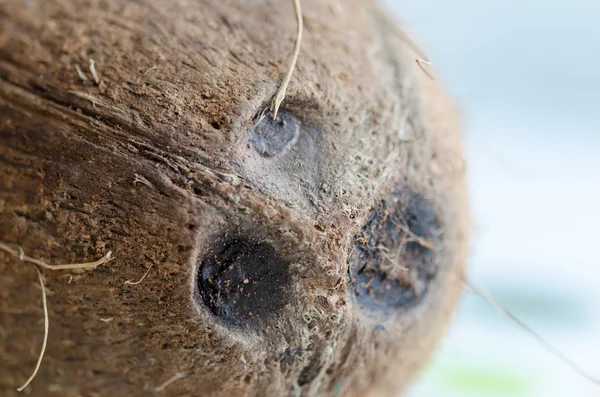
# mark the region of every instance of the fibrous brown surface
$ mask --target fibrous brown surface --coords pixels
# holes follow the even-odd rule
[[[294,40],[295,18],[291,2],[255,0],[128,1],[124,0],[11,0],[0,2],[0,241],[22,247],[26,254],[53,263],[93,261],[112,251],[115,259],[91,271],[45,271],[51,333],[41,369],[27,391],[37,396],[384,396],[400,394],[425,360],[447,322],[458,297],[468,229],[463,165],[455,112],[439,88],[417,66],[401,32],[381,8],[369,0],[302,0],[305,30],[298,63],[277,121],[266,110],[287,68]],[[0,252],[0,395],[12,396],[34,368],[43,335],[41,296],[33,266]],[[139,285],[124,282],[139,279],[150,269]]]

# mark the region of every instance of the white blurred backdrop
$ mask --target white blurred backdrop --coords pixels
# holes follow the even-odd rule
[[[600,375],[600,0],[484,0],[387,0],[392,10],[419,42],[433,63],[435,71],[462,108],[465,124],[464,135],[468,161],[472,211],[475,221],[469,272],[473,280],[487,287],[501,302],[535,330],[593,374]],[[466,293],[452,327],[429,366],[409,393],[410,397],[533,396],[537,397],[600,396],[600,388],[575,374],[512,323],[499,315],[475,295]]]

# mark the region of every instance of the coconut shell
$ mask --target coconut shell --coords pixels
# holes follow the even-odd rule
[[[39,372],[25,391],[38,396],[399,396],[429,356],[450,318],[460,292],[469,229],[464,169],[457,112],[439,85],[417,65],[415,48],[387,11],[371,0],[302,0],[304,32],[299,59],[276,121],[268,107],[290,63],[297,27],[292,1],[244,1],[10,0],[0,2],[0,241],[48,264],[92,262],[112,251],[114,259],[91,270],[43,270],[48,301],[49,339]],[[0,395],[13,397],[36,365],[43,337],[41,293],[33,265],[0,251]]]

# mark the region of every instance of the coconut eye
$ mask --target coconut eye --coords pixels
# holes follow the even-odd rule
[[[249,141],[260,155],[264,157],[272,157],[283,152],[295,143],[298,138],[300,130],[300,121],[291,113],[284,110],[280,110],[276,120],[273,119],[271,110],[262,112],[254,118],[249,134]]]
[[[227,326],[248,326],[255,327],[266,322],[282,308],[289,300],[289,290],[290,278],[288,270],[288,263],[282,259],[273,247],[267,242],[255,241],[245,237],[233,237],[217,244],[201,259],[197,277],[197,285],[200,297],[206,308],[218,319]]]
[[[356,300],[367,312],[396,310],[406,308],[418,302],[427,294],[429,284],[439,270],[435,258],[435,247],[438,243],[440,226],[433,207],[422,195],[406,188],[395,191],[381,202],[371,213],[362,229],[355,238],[355,243],[349,257],[350,263],[351,289]]]

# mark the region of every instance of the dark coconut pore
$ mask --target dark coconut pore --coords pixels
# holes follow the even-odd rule
[[[355,239],[354,245],[349,255],[349,276],[351,280],[351,288],[364,313],[371,314],[375,311],[401,310],[417,303],[425,297],[431,281],[438,272],[438,264],[435,259],[435,247],[440,245],[441,225],[433,207],[421,194],[415,192],[408,186],[396,190],[382,201],[370,214],[365,225]]]
[[[298,138],[300,131],[300,121],[292,113],[282,109],[278,114],[277,120],[272,118],[273,113],[269,110],[262,112],[254,118],[252,127],[249,131],[249,141],[257,152],[264,157],[272,157],[282,152],[293,145]]]
[[[277,314],[289,300],[289,286],[290,282],[289,265],[275,250],[268,242],[255,241],[247,237],[237,236],[225,239],[209,250],[202,259],[199,266],[197,286],[204,305],[215,315],[218,320],[228,326],[257,326],[266,322],[271,317]]]

